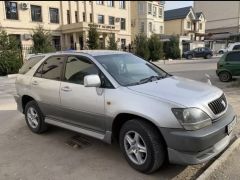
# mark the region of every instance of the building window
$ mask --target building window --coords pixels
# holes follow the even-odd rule
[[[120,9],[125,9],[126,8],[126,4],[125,1],[119,1],[119,5]]]
[[[159,8],[159,17],[162,18],[163,12],[162,8]]]
[[[160,26],[160,34],[163,34],[163,26]]]
[[[52,36],[52,43],[55,49],[59,51],[60,49],[61,51],[61,43],[60,36]]]
[[[126,39],[121,39],[121,48],[124,49],[125,49],[126,45]]]
[[[149,22],[149,31],[152,32],[152,22]]]
[[[86,20],[86,15],[84,11],[83,13],[83,22],[87,21]]]
[[[187,22],[187,28],[190,29],[191,27],[191,23],[189,22]]]
[[[148,3],[148,14],[152,14],[152,4]]]
[[[59,23],[59,10],[56,8],[49,8],[50,14],[50,23]]]
[[[78,23],[79,22],[78,13],[79,12],[75,11],[75,22]]]
[[[92,13],[90,13],[90,22],[93,22],[92,15]]]
[[[125,18],[121,18],[121,22],[120,27],[121,30],[125,30],[126,28],[126,19]]]
[[[100,24],[104,24],[104,15],[98,15],[98,23]]]
[[[31,5],[31,13],[32,21],[41,22],[42,22],[42,19],[41,6]]]
[[[6,17],[7,19],[11,19],[18,20],[18,7],[16,2],[5,1],[5,5]]]
[[[115,23],[115,17],[111,16],[109,16],[109,25],[114,25]]]
[[[97,1],[95,2],[99,5],[104,5],[104,1]]]
[[[67,10],[67,23],[70,24],[70,12],[71,11]]]
[[[107,1],[107,5],[110,7],[114,7],[114,1]]]
[[[202,23],[199,24],[199,29],[202,30]]]
[[[141,22],[140,27],[140,33],[144,33],[144,22]]]
[[[157,12],[157,7],[154,6],[153,9],[153,16],[156,16]]]
[[[144,6],[143,2],[139,1],[138,2],[138,13],[140,14],[144,14]]]

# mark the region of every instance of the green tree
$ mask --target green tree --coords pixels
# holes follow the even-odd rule
[[[21,51],[19,45],[19,44],[16,40],[16,39],[10,36],[4,31],[0,31],[0,75],[6,75],[8,74],[17,73],[22,64],[22,60]]]
[[[150,54],[149,60],[150,58],[153,61],[159,60],[163,58],[164,53],[163,52],[163,46],[162,42],[161,42],[159,37],[157,35],[153,34],[148,41],[148,46]]]
[[[165,58],[168,58],[166,59],[170,58],[175,59],[180,58],[181,54],[180,56],[179,42],[179,38],[176,36],[172,36],[170,39],[170,41],[164,43],[164,50]]]
[[[32,49],[33,53],[46,53],[55,51],[51,43],[52,38],[51,33],[47,32],[49,31],[44,30],[42,26],[38,26],[34,31],[33,29],[32,41],[33,39],[33,47]]]
[[[112,34],[109,36],[108,45],[108,49],[111,50],[117,50],[117,42],[115,40],[115,36],[116,35]]]
[[[99,47],[99,34],[95,25],[93,24],[91,25],[90,25],[88,33],[88,45],[89,49],[98,49]]]
[[[143,34],[140,34],[136,36],[134,40],[135,48],[135,54],[141,57],[146,60],[149,60],[150,52],[149,53],[148,43],[147,36]]]

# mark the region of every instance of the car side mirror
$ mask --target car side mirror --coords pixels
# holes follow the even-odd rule
[[[100,77],[97,75],[86,75],[84,78],[84,86],[87,87],[100,87],[101,83]]]

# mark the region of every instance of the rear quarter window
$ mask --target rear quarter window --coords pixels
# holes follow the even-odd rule
[[[35,65],[46,56],[38,56],[36,57],[32,57],[27,60],[20,69],[19,72],[19,74],[25,74]]]

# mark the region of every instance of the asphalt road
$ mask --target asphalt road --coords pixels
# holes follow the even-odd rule
[[[20,179],[24,180],[41,179],[62,180],[69,179],[104,180],[108,179],[127,180],[168,179],[177,178],[181,179],[181,173],[191,173],[192,167],[179,166],[175,165],[166,165],[159,171],[151,175],[146,175],[139,173],[131,168],[124,159],[117,144],[107,145],[102,142],[64,129],[53,127],[46,133],[41,135],[37,135],[31,132],[27,127],[25,123],[24,116],[16,110],[16,106],[12,94],[14,94],[14,80],[0,78],[0,167],[0,179]],[[162,68],[175,75],[181,76],[202,81],[206,81],[205,74],[209,74],[212,79],[217,79],[215,75],[216,60],[212,60],[204,61],[196,63],[191,63],[160,65]]]

